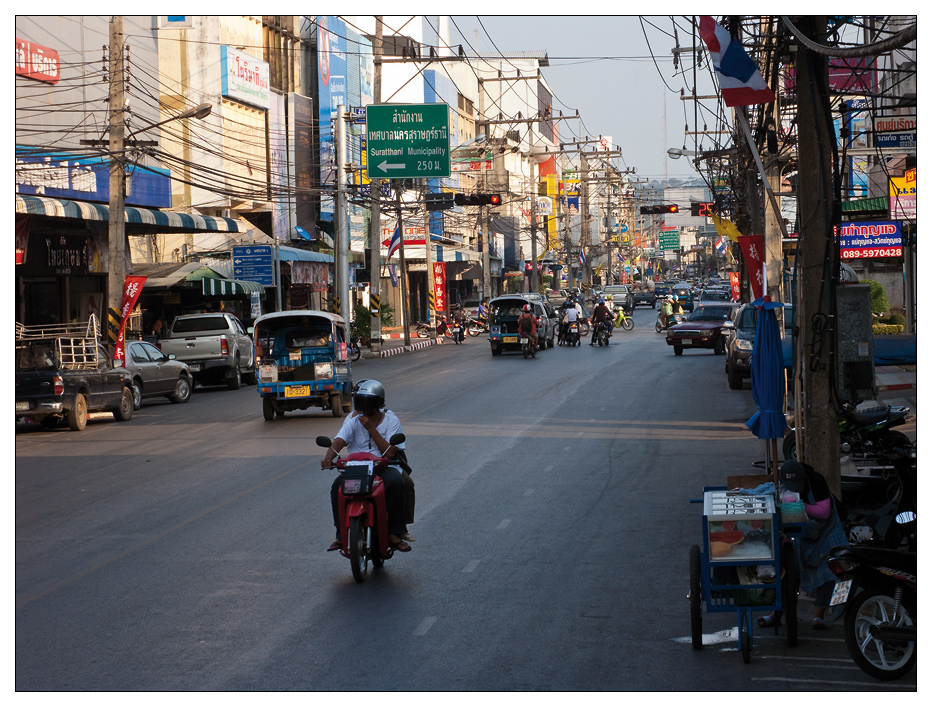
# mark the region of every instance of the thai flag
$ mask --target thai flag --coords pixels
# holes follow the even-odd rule
[[[720,235],[715,243],[715,247],[721,255],[724,255],[726,251],[726,245],[724,236]]]
[[[401,246],[401,236],[400,221],[396,226],[396,228],[393,233],[392,238],[389,244],[386,260],[391,259],[394,254]]]
[[[753,61],[747,54],[739,42],[732,39],[729,33],[710,16],[701,16],[699,26],[700,34],[710,52],[724,101],[728,107],[745,106],[773,102],[776,98]]]
[[[585,252],[584,250],[580,250],[579,257],[579,264],[583,267],[586,263],[586,259]]]

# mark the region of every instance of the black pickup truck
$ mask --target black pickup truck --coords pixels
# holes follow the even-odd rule
[[[37,421],[50,429],[65,421],[73,431],[84,430],[90,412],[110,411],[118,421],[131,420],[134,411],[131,374],[123,367],[114,367],[105,347],[98,343],[96,322],[92,319],[87,325],[17,326],[15,358],[15,405],[17,422],[28,419]]]

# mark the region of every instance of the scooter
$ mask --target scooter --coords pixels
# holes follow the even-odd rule
[[[605,322],[599,322],[596,326],[596,339],[600,347],[609,345],[609,338],[611,335],[608,326]]]
[[[917,656],[917,554],[881,548],[855,547],[834,547],[827,565],[839,579],[834,588],[831,606],[844,605],[844,633],[846,646],[850,656],[862,671],[879,680],[891,680],[903,677],[915,667]]]
[[[615,327],[620,327],[626,331],[631,331],[634,327],[634,322],[632,312],[627,310],[623,307],[619,308],[616,308],[614,312],[615,318]]]
[[[485,319],[479,319],[470,317],[466,323],[465,327],[468,334],[473,337],[478,336],[483,333],[488,333],[489,327],[487,318]]]
[[[883,476],[850,475],[841,477],[841,515],[846,534],[850,543],[862,546],[882,547],[916,552],[917,543],[918,491],[916,452],[912,447],[891,449],[877,459],[886,466]]]
[[[910,447],[911,443],[906,435],[891,428],[904,424],[910,411],[909,407],[880,405],[866,409],[859,409],[855,403],[843,403],[839,411],[839,428],[842,456],[849,455],[855,466],[871,461],[880,453],[896,447]],[[794,427],[785,436],[783,444],[784,460],[797,459],[797,442]]]
[[[675,325],[685,321],[685,316],[682,314],[673,313],[664,317],[662,311],[658,313],[658,315],[655,324],[655,332],[660,333]]]
[[[581,344],[580,327],[578,321],[566,322],[566,329],[563,337],[560,342],[562,346],[564,343],[570,346],[578,346]]]
[[[522,354],[526,360],[528,357],[535,358],[537,349],[535,338],[527,335],[522,334],[520,340]]]
[[[362,452],[334,458],[332,468],[338,469],[342,474],[338,497],[339,524],[342,555],[350,559],[353,578],[360,583],[365,580],[370,560],[375,568],[383,567],[384,561],[393,557],[394,550],[389,544],[388,519],[384,485],[377,473],[386,468],[392,460],[366,452]],[[388,443],[394,446],[405,442],[405,434],[399,433],[392,436]],[[318,436],[315,443],[321,447],[331,447],[332,440],[325,436]]]

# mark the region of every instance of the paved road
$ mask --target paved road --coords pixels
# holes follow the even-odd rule
[[[320,470],[316,434],[334,435],[341,423],[323,411],[291,414],[266,423],[254,388],[199,390],[188,404],[148,403],[127,424],[96,415],[84,432],[21,430],[16,437],[16,688],[22,690],[725,691],[915,689],[915,674],[893,684],[874,683],[847,659],[839,627],[817,635],[803,623],[797,648],[786,648],[781,635],[756,635],[751,665],[743,665],[734,636],[734,613],[705,615],[706,650],[689,646],[688,549],[700,539],[701,507],[689,501],[733,473],[753,473],[764,449],[742,426],[754,409],[750,391],[728,391],[721,358],[704,351],[675,357],[652,327],[654,313],[639,309],[634,333],[617,332],[610,347],[553,348],[528,361],[515,354],[492,358],[483,339],[354,364],[354,377],[381,379],[405,428],[418,494],[415,550],[392,559],[361,586],[352,580],[348,561],[325,550],[332,533],[327,494],[332,476]]]

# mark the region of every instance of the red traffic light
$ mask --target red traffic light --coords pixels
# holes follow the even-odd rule
[[[674,204],[669,205],[665,206],[665,209],[667,213],[677,213],[678,211],[678,205]]]
[[[455,204],[461,206],[468,206],[489,205],[496,206],[502,204],[500,194],[478,194],[470,195],[457,193],[455,196]]]

